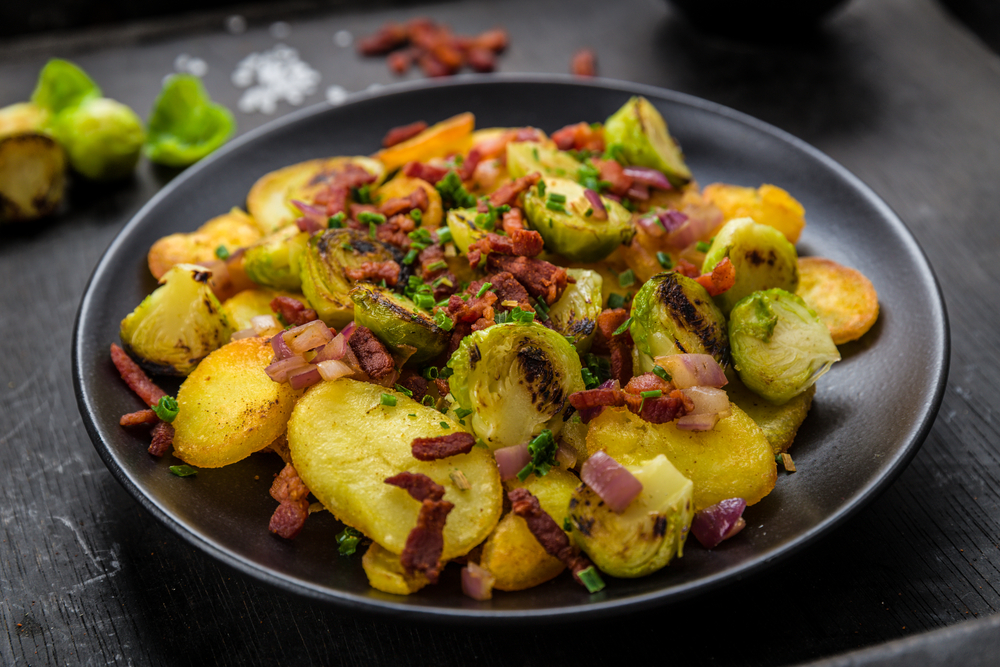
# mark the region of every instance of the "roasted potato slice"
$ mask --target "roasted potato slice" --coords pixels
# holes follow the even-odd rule
[[[304,306],[309,307],[305,297],[300,294],[275,290],[262,287],[258,287],[241,291],[222,303],[222,311],[233,331],[240,331],[251,327],[250,320],[253,316],[266,315],[273,315],[274,313],[270,306],[271,301],[276,297],[281,296],[291,297],[301,302]]]
[[[251,337],[231,342],[208,355],[188,377],[180,387],[177,398],[179,410],[174,422],[174,454],[186,463],[198,467],[214,468],[234,463],[269,445],[283,434],[298,393],[286,383],[278,383],[271,380],[263,370],[273,361],[274,353],[266,338]]]
[[[727,374],[729,381],[725,388],[731,401],[747,413],[762,430],[775,454],[787,451],[792,444],[798,430],[808,414],[816,390],[814,385],[782,405],[776,405],[762,398],[743,385],[736,373],[731,371]]]
[[[418,572],[410,576],[404,571],[399,555],[385,549],[376,542],[372,542],[362,558],[362,566],[372,587],[380,591],[400,595],[407,595],[418,591],[429,583],[425,576]]]
[[[702,193],[704,199],[722,210],[725,221],[745,217],[752,217],[757,223],[769,225],[781,231],[792,244],[797,242],[805,225],[805,211],[801,204],[786,191],[774,185],[764,184],[757,189],[722,183],[714,183],[705,187]]]
[[[249,246],[258,241],[262,234],[252,218],[240,209],[235,207],[227,213],[216,217],[205,223],[194,232],[172,234],[157,240],[150,249],[147,258],[150,271],[155,278],[159,279],[172,267],[177,264],[200,264],[217,259],[216,250],[222,245],[230,252]]]
[[[294,222],[301,214],[290,202],[296,200],[311,204],[318,193],[324,189],[329,178],[348,163],[353,163],[377,177],[375,183],[379,182],[386,170],[380,161],[361,156],[317,159],[296,164],[271,172],[262,177],[252,186],[247,199],[247,209],[264,234],[268,234]]]
[[[624,465],[638,465],[662,453],[681,473],[693,482],[695,512],[725,499],[739,497],[751,505],[765,497],[775,486],[777,472],[773,451],[762,431],[747,414],[737,406],[731,404],[732,415],[719,421],[713,430],[699,432],[679,430],[674,423],[651,424],[622,408],[607,408],[589,424],[587,447],[590,454],[602,449],[610,456]]]
[[[421,226],[430,229],[435,229],[441,225],[443,218],[443,208],[440,194],[433,185],[422,179],[412,178],[399,174],[379,187],[375,195],[376,203],[381,204],[390,199],[406,197],[418,188],[422,189],[427,193],[429,204],[427,210],[423,212]]]
[[[372,157],[384,164],[386,171],[390,172],[412,161],[425,162],[433,158],[446,156],[452,153],[461,152],[468,147],[468,140],[474,129],[475,119],[473,113],[465,112],[430,126],[419,134],[403,142],[377,152]]]
[[[455,504],[445,524],[443,561],[464,555],[487,537],[499,520],[503,494],[496,465],[487,448],[475,447],[472,452],[425,463],[412,457],[411,445],[414,438],[444,435],[462,430],[452,419],[401,394],[369,383],[341,379],[312,386],[299,401],[288,424],[288,440],[295,468],[312,493],[340,520],[362,532],[392,553],[400,553],[417,521],[420,505],[405,490],[385,483],[384,479],[405,471],[425,474],[446,488],[445,499]],[[463,472],[473,488],[460,490],[449,475],[456,468]],[[397,405],[382,405],[383,394],[394,396]]]
[[[803,257],[798,260],[800,282],[796,292],[817,314],[830,331],[834,343],[838,345],[858,339],[870,329],[878,318],[879,308],[877,292],[869,279],[856,270],[839,264],[831,260],[817,257]]]

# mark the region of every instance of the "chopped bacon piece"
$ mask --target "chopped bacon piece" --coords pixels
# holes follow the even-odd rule
[[[392,129],[386,134],[382,141],[382,147],[387,148],[396,145],[414,137],[429,127],[426,122],[421,120],[403,126],[399,126]]]
[[[596,76],[596,56],[592,49],[585,49],[578,50],[573,56],[571,62],[571,73],[578,76],[591,77]]]
[[[492,193],[489,197],[489,202],[495,207],[499,207],[503,205],[508,205],[514,207],[520,194],[536,184],[541,178],[540,172],[534,172],[505,184]]]
[[[468,322],[456,322],[455,326],[451,333],[451,337],[447,351],[447,353],[450,357],[459,347],[464,337],[472,333],[472,324]],[[445,396],[447,394],[442,393],[441,396]]]
[[[508,42],[508,34],[503,28],[495,28],[490,30],[485,31],[474,38],[471,48],[477,48],[486,49],[496,53],[501,52],[506,49]]]
[[[456,432],[450,434],[428,438],[417,438],[412,441],[411,446],[413,457],[422,461],[432,461],[470,452],[475,443],[475,437],[468,432]]]
[[[357,326],[348,341],[350,349],[355,355],[363,371],[377,383],[393,375],[395,371],[393,358],[383,343],[367,328],[363,326]]]
[[[421,376],[409,370],[404,372],[399,380],[399,384],[413,393],[412,398],[418,402],[422,400],[428,389],[428,381]]]
[[[492,51],[487,49],[472,47],[466,53],[466,59],[470,67],[475,71],[481,73],[486,73],[493,72],[496,67],[496,54]]]
[[[413,49],[401,49],[389,54],[387,58],[387,64],[392,72],[399,74],[405,73],[413,64],[418,54],[417,50]]]
[[[468,258],[470,266],[478,266],[483,253],[497,253],[506,255],[532,257],[543,251],[544,241],[539,233],[533,230],[520,229],[515,231],[509,236],[502,236],[491,232],[469,245]]]
[[[495,320],[491,318],[481,317],[474,322],[471,327],[472,332],[480,331],[496,324]]]
[[[502,302],[513,301],[518,302],[518,307],[525,311],[535,311],[530,302],[528,293],[510,272],[499,272],[471,284],[467,291],[473,295],[478,294],[479,289],[487,282],[491,283],[490,291],[496,294],[497,299],[495,308],[508,310],[512,307],[501,306]]]
[[[482,153],[478,147],[474,147],[469,152],[458,169],[457,174],[462,181],[467,181],[471,179],[477,167],[484,157]]]
[[[569,125],[553,133],[551,138],[561,150],[584,150],[602,152],[605,148],[603,129],[596,129],[586,123],[582,122],[573,125]]]
[[[323,184],[323,189],[318,192],[314,199],[313,204],[317,206],[325,206],[328,217],[340,212],[348,212],[351,189],[373,183],[377,177],[354,163],[347,163],[332,171],[319,174],[309,183],[313,186]]]
[[[433,381],[437,389],[440,396],[443,397],[447,396],[450,391],[448,380],[445,378],[437,378]]]
[[[425,499],[422,503],[416,526],[408,535],[405,547],[400,555],[400,561],[405,571],[411,575],[415,572],[422,572],[430,583],[436,583],[443,565],[440,560],[444,544],[443,531],[447,517],[454,505],[448,501]]]
[[[402,171],[405,176],[413,178],[419,178],[432,184],[436,184],[446,176],[449,170],[446,168],[413,161],[408,163],[403,167]]]
[[[410,247],[411,241],[408,234],[416,228],[416,224],[408,215],[398,214],[392,216],[387,222],[376,226],[375,237],[378,240],[405,250]]]
[[[270,303],[271,310],[279,314],[287,325],[298,326],[319,319],[315,310],[307,307],[298,300],[294,298],[285,296],[277,296]]]
[[[502,215],[502,227],[505,233],[512,235],[516,231],[525,229],[523,218],[523,213],[519,207],[513,207]]]
[[[627,195],[633,184],[633,179],[625,174],[622,165],[615,160],[607,160],[595,158],[591,161],[600,173],[600,179],[610,183],[609,189],[611,193],[620,197]]]
[[[344,271],[346,276],[353,281],[369,280],[375,282],[377,282],[384,279],[389,286],[394,286],[398,281],[400,273],[400,267],[394,260],[387,260],[382,262],[364,262],[358,267],[346,267]]]
[[[272,498],[280,503],[291,501],[295,501],[306,499],[309,494],[309,490],[298,475],[294,467],[290,464],[286,464],[275,478],[269,492]]]
[[[275,479],[270,490],[270,495],[280,504],[272,515],[269,525],[270,531],[286,539],[292,539],[300,532],[308,515],[308,500],[309,490],[298,475],[292,463],[287,463]]]
[[[328,216],[332,216],[342,212],[347,212],[351,193],[350,188],[345,186],[331,186],[317,194],[313,204],[319,206],[325,206],[325,211]]]
[[[532,534],[547,553],[563,562],[573,573],[575,579],[582,584],[578,577],[578,573],[592,565],[588,558],[578,552],[572,547],[566,534],[553,518],[542,509],[537,498],[524,488],[510,490],[507,495],[511,502],[511,511],[525,520]]]
[[[405,471],[384,480],[388,484],[396,486],[405,490],[416,500],[421,502],[428,499],[435,501],[442,500],[446,489],[435,482],[429,477],[423,474]]]
[[[563,293],[568,282],[568,274],[564,269],[543,260],[525,257],[517,257],[492,253],[488,256],[488,265],[491,270],[510,272],[525,288],[532,296],[544,299],[548,305],[555,303]]]
[[[374,55],[382,55],[405,44],[409,38],[409,30],[402,24],[387,21],[375,34],[362,38],[358,43],[358,50],[360,54],[369,56]]]
[[[660,377],[654,373],[650,372],[632,377],[623,388],[624,392],[637,395],[643,392],[659,390],[668,393],[674,390],[674,386],[669,382]]]
[[[710,273],[703,274],[694,279],[705,288],[712,297],[717,296],[723,293],[735,285],[735,269],[728,256],[723,258],[719,263],[717,263]]]
[[[427,76],[434,78],[448,76],[455,72],[442,62],[432,52],[423,51],[418,58],[418,64]]]
[[[394,216],[401,213],[408,213],[415,208],[425,212],[429,206],[429,199],[427,194],[423,187],[418,187],[405,197],[392,198],[383,203],[379,207],[379,211],[388,217]]]
[[[156,456],[162,456],[170,450],[175,432],[173,425],[162,421],[153,427],[152,432],[152,441],[148,449],[149,454]]]
[[[577,392],[570,394],[569,399],[570,404],[578,410],[584,410],[589,408],[604,407],[620,407],[626,405],[626,399],[624,394],[621,390],[612,388],[597,388]]]
[[[156,405],[162,397],[166,395],[127,354],[118,344],[111,343],[111,355],[113,363],[123,379],[132,391],[142,399],[144,403],[150,406]]]
[[[497,300],[497,295],[489,290],[480,296],[473,292],[468,301],[463,300],[461,296],[456,294],[451,296],[446,307],[447,314],[453,318],[456,323],[472,323],[482,317],[493,320],[494,306]]]
[[[658,397],[643,399],[636,394],[625,394],[626,406],[628,410],[647,422],[658,424],[670,422],[688,413],[693,407],[693,403],[681,390],[672,390],[669,394]]]
[[[699,269],[688,261],[680,257],[675,265],[675,271],[689,278],[697,278],[701,275]]]
[[[633,343],[630,332],[627,330],[617,335],[613,333],[620,328],[629,317],[628,312],[624,309],[605,309],[598,317],[597,323],[601,338],[610,350],[612,377],[618,380],[622,385],[626,385],[632,377],[633,373],[632,351]]]
[[[145,409],[123,415],[120,419],[120,426],[149,425],[155,424],[160,421],[156,413],[151,409]]]

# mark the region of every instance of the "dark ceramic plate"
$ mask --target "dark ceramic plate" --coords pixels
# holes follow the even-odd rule
[[[552,77],[465,77],[441,83],[421,83],[356,95],[343,106],[320,105],[292,115],[238,140],[180,176],[144,207],[111,244],[92,276],[78,314],[73,351],[74,378],[81,413],[97,450],[118,480],[157,519],[207,554],[261,581],[295,593],[345,607],[411,617],[488,622],[601,615],[674,602],[759,571],[805,547],[861,509],[899,474],[925,438],[941,400],[947,373],[948,329],[942,298],[928,262],[906,227],[878,196],[830,158],[784,132],[729,109],[677,93],[625,83]],[[820,381],[813,408],[794,445],[797,474],[780,476],[775,492],[745,513],[749,526],[739,537],[710,552],[689,541],[684,557],[652,576],[631,580],[609,580],[606,590],[592,596],[565,576],[521,593],[498,593],[491,602],[477,602],[461,595],[458,567],[447,567],[441,584],[402,598],[369,589],[359,558],[338,558],[334,538],[339,526],[327,512],[314,515],[296,540],[287,543],[268,534],[267,523],[275,504],[268,494],[269,481],[281,465],[276,456],[258,454],[240,463],[183,480],[168,473],[171,457],[158,460],[145,453],[148,437],[118,427],[118,416],[138,408],[138,402],[118,377],[107,353],[121,319],[155,287],[144,260],[149,246],[164,234],[192,230],[209,218],[242,204],[255,179],[279,167],[316,157],[372,153],[388,129],[421,118],[434,121],[471,109],[479,127],[532,125],[550,132],[572,122],[604,120],[634,94],[644,94],[662,111],[700,183],[779,184],[799,199],[808,213],[808,225],[798,246],[802,254],[825,256],[863,271],[878,289],[882,310],[878,323],[862,340],[842,347],[843,361]]]

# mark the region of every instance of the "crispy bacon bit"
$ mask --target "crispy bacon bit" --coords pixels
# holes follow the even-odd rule
[[[393,375],[395,371],[393,358],[384,345],[369,329],[358,325],[348,341],[349,346],[356,357],[363,371],[377,383]]]
[[[458,295],[452,295],[446,307],[447,314],[453,318],[456,323],[472,323],[483,317],[493,320],[494,306],[497,300],[497,294],[488,291],[481,296],[477,296],[477,293],[473,293],[467,302]]]
[[[270,494],[273,499],[281,503],[306,499],[309,493],[308,489],[297,473],[294,467],[290,464],[286,464],[280,472],[275,478],[270,489]]]
[[[174,427],[170,424],[162,421],[153,427],[152,432],[152,441],[148,449],[149,454],[156,456],[162,456],[168,452],[171,448],[174,435]]]
[[[459,348],[464,337],[472,333],[472,324],[468,322],[456,322],[455,326],[451,333],[451,337],[447,351],[447,355],[450,356]],[[446,396],[443,392],[440,396]]]
[[[551,138],[561,150],[583,150],[599,152],[603,152],[605,148],[605,142],[602,128],[595,129],[589,124],[582,122],[573,125],[569,125],[553,133]]]
[[[402,24],[387,21],[377,33],[363,38],[358,42],[358,51],[363,55],[371,56],[385,54],[405,44],[409,38],[409,30]]]
[[[550,515],[541,509],[538,499],[525,488],[518,488],[507,492],[511,503],[511,511],[524,519],[533,535],[546,552],[564,563],[573,573],[575,579],[582,584],[577,575],[581,571],[592,565],[587,557],[579,553],[572,547],[566,534]]]
[[[505,233],[511,235],[516,231],[525,229],[523,218],[523,213],[519,207],[513,207],[502,215],[502,227]]]
[[[408,163],[403,167],[402,171],[405,176],[413,178],[419,178],[428,182],[434,184],[443,179],[448,174],[448,169],[441,167],[413,161]]]
[[[408,234],[416,228],[416,224],[408,215],[398,214],[392,216],[387,222],[376,226],[376,239],[404,250],[410,247],[411,241]]]
[[[471,327],[471,331],[474,332],[482,330],[487,328],[495,324],[495,320],[491,318],[481,317],[474,322]]]
[[[356,164],[348,163],[331,172],[322,173],[311,181],[310,185],[324,185],[323,189],[318,192],[313,202],[315,206],[325,206],[326,215],[331,216],[341,212],[347,212],[352,188],[357,188],[375,181],[377,177]]]
[[[528,293],[510,272],[499,272],[486,277],[482,280],[472,283],[467,290],[473,295],[478,294],[479,289],[487,282],[491,283],[490,291],[497,295],[497,304],[516,300],[518,307],[525,311],[535,311],[530,302]],[[498,305],[495,307],[507,310],[511,308]]]
[[[270,519],[269,531],[286,539],[292,539],[300,532],[308,515],[309,504],[308,499],[309,491],[298,475],[292,464],[288,463],[275,478],[270,490],[270,496],[280,503]]]
[[[394,260],[387,260],[382,262],[364,262],[358,267],[345,267],[345,274],[350,280],[355,281],[369,280],[373,282],[378,282],[384,279],[388,286],[394,286],[398,281],[400,273],[400,267]]]
[[[615,160],[607,160],[595,158],[591,160],[600,173],[600,179],[610,183],[610,192],[619,197],[625,196],[633,185],[633,179],[625,174],[622,165]]]
[[[429,477],[423,474],[405,471],[384,480],[388,484],[396,486],[405,490],[416,500],[421,502],[427,499],[437,501],[442,499],[446,489],[435,482]]]
[[[489,50],[496,53],[502,52],[506,49],[508,42],[508,34],[503,28],[495,28],[484,32],[475,37],[470,48],[476,48]]]
[[[437,378],[433,381],[440,396],[444,397],[448,395],[450,391],[448,380],[445,378]]]
[[[479,148],[475,147],[470,150],[457,171],[458,176],[463,181],[469,181],[472,177],[477,167],[484,157]]]
[[[620,407],[626,405],[626,398],[624,393],[620,390],[612,388],[597,388],[593,389],[581,391],[570,394],[569,399],[570,404],[578,410],[583,410],[600,407]]]
[[[516,257],[491,253],[488,258],[488,267],[494,271],[506,271],[512,274],[516,280],[524,286],[528,293],[537,298],[543,298],[549,306],[556,302],[563,293],[568,282],[568,274],[564,269],[543,260],[525,257]]]
[[[618,380],[622,385],[626,385],[632,377],[633,373],[632,351],[633,343],[629,330],[616,335],[614,332],[621,327],[628,318],[628,312],[624,309],[605,309],[598,317],[598,329],[602,340],[610,351],[612,377]]]
[[[700,275],[699,269],[688,261],[682,258],[679,258],[675,266],[675,271],[687,277],[697,279]]]
[[[139,411],[126,414],[120,418],[120,425],[125,426],[148,425],[155,424],[161,420],[152,409],[145,409]]]
[[[624,392],[637,395],[643,392],[658,390],[668,393],[674,390],[674,386],[654,373],[650,372],[632,377],[623,388]]]
[[[626,406],[629,411],[637,415],[645,421],[656,424],[667,423],[685,415],[693,409],[693,403],[681,390],[673,390],[669,394],[654,398],[643,399],[635,394],[625,394]]]
[[[466,53],[466,59],[470,67],[475,71],[481,73],[485,73],[494,72],[496,65],[496,56],[494,52],[490,50],[481,48],[470,48]]]
[[[573,56],[571,62],[571,73],[578,76],[591,77],[596,76],[596,56],[592,49],[583,48],[577,51]]]
[[[382,147],[388,148],[414,137],[429,127],[426,122],[421,120],[403,126],[399,126],[392,129],[386,134],[382,141]]]
[[[405,371],[399,381],[399,384],[413,393],[412,398],[417,401],[421,401],[427,392],[428,386],[428,381],[412,371]]]
[[[400,555],[400,561],[406,573],[411,575],[415,572],[422,572],[431,584],[436,583],[443,565],[440,560],[443,549],[443,531],[447,517],[454,505],[448,501],[427,499],[423,501],[415,528],[408,535],[405,547]]]
[[[123,379],[132,391],[140,397],[144,403],[150,406],[156,405],[162,397],[166,395],[127,354],[118,344],[111,343],[111,355],[113,363]]]
[[[450,434],[428,438],[417,438],[412,441],[411,446],[413,457],[422,461],[432,461],[470,452],[475,443],[475,437],[466,432],[456,432]]]
[[[507,33],[501,29],[493,29],[474,37],[453,35],[448,27],[421,17],[410,20],[405,26],[397,23],[386,23],[378,32],[359,41],[358,50],[362,55],[383,55],[395,49],[399,50],[389,54],[389,67],[398,74],[405,72],[415,59],[429,76],[442,76],[457,73],[466,63],[479,72],[494,71],[496,54],[504,50],[507,44]]]
[[[723,293],[735,285],[735,269],[728,256],[719,261],[711,271],[694,279],[705,288],[712,297],[717,296]]]
[[[412,66],[418,54],[417,50],[413,49],[401,49],[389,54],[387,60],[387,64],[391,71],[396,74],[403,74]]]
[[[515,231],[509,236],[502,236],[491,232],[469,245],[468,258],[470,266],[477,267],[483,254],[496,253],[515,256],[533,257],[541,252],[544,245],[544,241],[539,233],[533,230],[520,229]]]
[[[379,211],[388,217],[403,213],[408,213],[414,209],[418,209],[422,211],[426,211],[429,205],[429,199],[427,194],[423,187],[418,187],[405,197],[392,198],[380,205]]]
[[[270,303],[271,310],[280,315],[286,325],[299,326],[318,319],[318,315],[314,309],[308,308],[295,298],[284,296],[277,296]]]
[[[505,184],[492,193],[489,197],[489,202],[495,207],[499,207],[503,205],[508,205],[514,207],[520,194],[536,184],[541,178],[540,172],[534,172]]]

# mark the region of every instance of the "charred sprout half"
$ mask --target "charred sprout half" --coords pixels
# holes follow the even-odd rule
[[[631,165],[650,167],[663,172],[675,187],[679,187],[691,180],[692,175],[685,163],[680,147],[670,135],[665,121],[657,109],[645,97],[633,97],[621,108],[606,121],[604,128],[606,142],[609,147],[618,146],[625,160]]]
[[[779,406],[805,391],[837,361],[841,358],[827,328],[800,297],[780,289],[773,289],[755,293],[741,300],[730,313],[729,330],[734,366],[744,384],[755,393]]]
[[[579,169],[584,165],[567,152],[559,150],[549,142],[509,142],[506,148],[506,166],[511,177],[518,178],[534,172],[538,172],[545,176],[568,178],[575,178]]]
[[[259,285],[280,290],[299,290],[302,284],[301,258],[308,245],[309,234],[301,231],[294,225],[290,225],[267,236],[246,250],[244,254],[243,268],[248,278]]]
[[[355,305],[355,320],[357,324],[368,328],[383,342],[392,349],[399,350],[405,346],[412,346],[416,351],[409,359],[409,363],[418,364],[434,358],[444,351],[450,335],[435,323],[434,317],[427,311],[421,310],[411,300],[388,289],[379,287],[370,283],[362,283],[353,288],[349,294]]]
[[[537,323],[524,324],[511,322],[492,326],[466,336],[447,364],[454,371],[449,383],[452,394],[463,409],[474,411],[470,418],[473,431],[493,449],[526,443],[544,428],[557,432],[562,423],[562,414],[570,394],[584,389],[579,358],[572,345],[560,334]]]
[[[0,224],[10,221],[34,219],[52,212],[61,201],[65,187],[66,156],[60,145],[44,132],[43,128],[48,112],[33,103],[19,103],[0,109]]]
[[[582,354],[590,350],[597,328],[597,319],[602,310],[602,289],[603,279],[598,272],[586,269],[568,268],[567,272],[576,282],[568,285],[559,300],[549,308],[549,317],[552,328],[571,339],[578,352]]]

